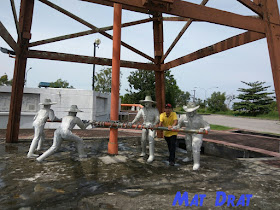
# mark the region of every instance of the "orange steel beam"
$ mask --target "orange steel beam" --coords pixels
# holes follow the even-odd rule
[[[97,33],[101,31],[105,31],[112,30],[113,28],[113,26],[108,26],[106,27],[98,28],[90,30],[70,34],[56,37],[48,39],[38,41],[30,43],[29,46],[30,47],[51,43],[55,42],[69,39],[83,36],[92,34]],[[126,27],[135,25],[145,23],[152,21],[152,18],[148,18],[142,20],[134,21],[122,24],[122,27]]]
[[[265,38],[265,35],[261,33],[251,32],[247,32],[240,34],[217,43],[210,46],[204,48],[192,53],[169,62],[165,64],[162,64],[161,69],[163,71],[186,63],[191,62],[204,57],[221,52],[226,50],[246,44],[260,39]]]
[[[267,22],[266,28],[267,26],[266,34],[269,53],[272,71],[276,96],[279,118],[280,120],[280,42],[279,38],[280,30],[280,18],[277,1],[275,0],[270,0],[268,1],[262,0],[261,3],[263,7],[264,13],[264,19],[268,21]]]
[[[19,48],[17,44],[10,34],[0,20],[0,35],[9,46],[17,53],[19,50]]]
[[[104,2],[113,2],[122,4],[128,6],[136,7],[140,9],[147,9],[153,12],[160,12],[173,15],[209,22],[227,26],[248,30],[263,33],[265,33],[265,21],[255,18],[247,16],[244,16],[233,13],[220,10],[200,5],[184,1],[178,0],[174,0],[174,2],[171,9],[160,6],[154,7],[156,6],[143,5],[142,0],[104,0]]]
[[[121,104],[121,106],[128,107],[134,107],[132,106],[143,108],[143,105],[139,104]]]
[[[236,0],[254,12],[262,17],[263,15],[263,13],[261,7],[256,4],[253,2],[249,0]]]
[[[27,54],[28,59],[29,58],[44,59],[51,60],[55,60],[71,62],[82,63],[92,64],[105,65],[112,66],[112,59],[96,57],[71,54],[52,52],[45,51],[29,50]],[[122,67],[139,69],[148,70],[155,70],[155,69],[159,70],[157,65],[150,63],[144,63],[128,61],[121,60],[120,62],[120,66]]]
[[[188,21],[179,33],[175,39],[166,52],[162,58],[161,60],[162,64],[165,59],[169,54],[174,47],[180,39],[184,33],[189,27],[193,21],[193,19],[188,19]],[[200,5],[206,5],[206,3],[210,0],[203,0]]]
[[[47,0],[38,0],[45,4],[62,13],[69,17],[94,30],[98,30],[98,28],[90,23],[77,16],[62,8],[55,4],[50,2]],[[128,44],[124,42],[121,42],[121,45],[140,55],[153,62],[154,62],[154,59],[142,52]],[[112,40],[113,40],[113,36],[109,34],[104,31],[99,31],[97,32],[108,38]]]
[[[19,23],[20,34],[21,38],[17,41],[22,40],[18,44],[20,45],[19,50],[16,56],[14,71],[11,98],[9,114],[9,118],[7,128],[6,139],[6,143],[13,143],[18,142],[18,138],[20,123],[21,109],[23,93],[25,74],[27,58],[26,59],[26,54],[28,50],[28,44],[31,37],[30,31],[31,29],[33,12],[34,4],[34,0],[21,0]]]
[[[110,119],[113,121],[118,121],[119,111],[119,95],[120,73],[120,61],[121,39],[121,23],[122,9],[122,5],[120,4],[114,4],[114,22],[113,27],[114,25],[113,32],[113,53],[112,58],[113,56],[112,65],[112,74],[111,95],[111,106]],[[111,154],[118,154],[118,130],[114,128],[110,128],[110,134],[108,146],[108,153]]]

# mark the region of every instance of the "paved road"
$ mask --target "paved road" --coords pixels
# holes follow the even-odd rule
[[[254,131],[258,132],[262,132],[275,133],[280,134],[280,121],[272,120],[266,120],[249,118],[235,117],[231,116],[215,115],[203,115],[204,119],[211,124],[222,125],[237,128]]]

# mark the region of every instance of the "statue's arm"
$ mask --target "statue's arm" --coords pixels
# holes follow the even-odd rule
[[[61,119],[56,117],[53,110],[51,108],[49,112],[49,117],[50,121],[61,121]]]
[[[89,121],[85,123],[79,118],[77,116],[76,119],[75,117],[76,123],[78,126],[79,127],[82,129],[86,129],[92,122],[93,121]]]
[[[210,131],[210,124],[207,122],[202,118],[203,125],[205,130]]]
[[[143,109],[140,109],[137,114],[136,116],[132,122],[132,124],[133,124],[139,121],[142,116],[143,112]]]
[[[181,116],[178,121],[178,123],[177,127],[180,128],[184,126],[184,122],[186,118],[185,116]]]
[[[160,115],[158,110],[156,108],[155,111],[156,109],[155,114],[155,120],[154,125],[157,125],[160,121]]]

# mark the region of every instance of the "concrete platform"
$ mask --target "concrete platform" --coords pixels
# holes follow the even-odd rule
[[[140,140],[139,133],[134,132],[134,136],[120,136],[119,143],[119,156],[108,156],[107,151],[108,138],[100,136],[92,140],[85,140],[86,151],[89,156],[84,159],[78,159],[74,145],[68,142],[63,142],[61,150],[42,163],[38,163],[33,159],[27,159],[26,156],[31,140],[21,140],[16,144],[6,144],[2,139],[0,145],[0,209],[180,209],[184,208],[205,209],[227,209],[227,201],[222,207],[215,207],[216,193],[222,191],[229,195],[235,195],[235,205],[241,195],[253,194],[248,207],[239,206],[234,209],[280,209],[279,195],[280,187],[280,177],[279,158],[252,158],[232,159],[222,158],[210,155],[201,155],[201,169],[197,171],[192,171],[192,164],[181,162],[186,154],[186,150],[178,149],[176,154],[177,158],[175,167],[169,166],[167,161],[168,151],[164,140],[156,140],[156,157],[154,162],[150,164],[145,163],[147,158],[140,158]],[[185,201],[181,207],[177,201],[176,206],[172,206],[177,191],[189,193],[189,205],[195,195],[206,195],[202,206],[185,207]],[[47,149],[52,144],[52,140],[47,140],[43,149]],[[109,160],[118,160],[113,162]]]

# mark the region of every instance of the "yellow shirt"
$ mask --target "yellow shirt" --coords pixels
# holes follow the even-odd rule
[[[161,113],[160,118],[160,122],[162,122],[162,125],[165,127],[172,126],[174,122],[174,120],[177,120],[177,116],[175,112],[171,112],[169,116],[170,117],[167,117],[165,112],[163,113]],[[164,131],[164,136],[169,137],[173,135],[177,135],[178,133],[179,132],[169,131]]]

